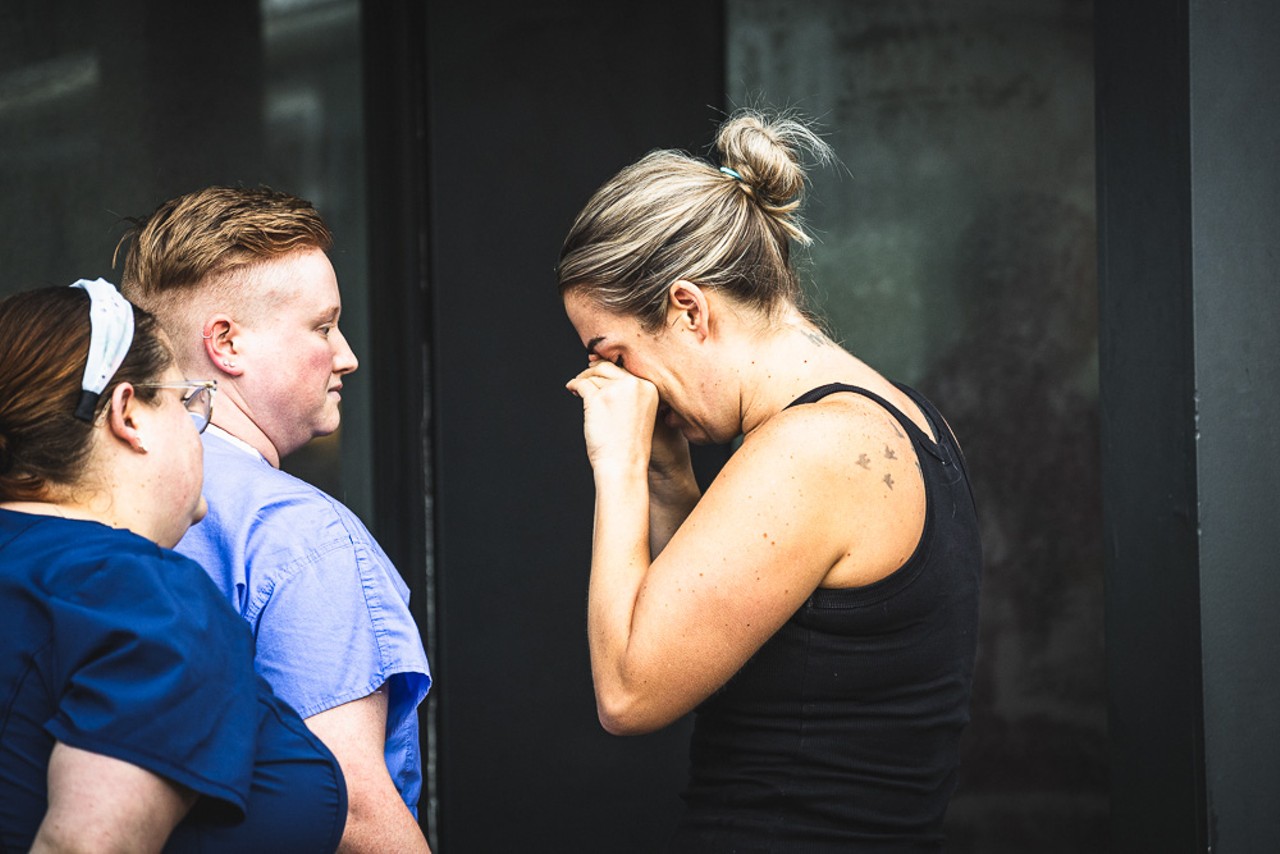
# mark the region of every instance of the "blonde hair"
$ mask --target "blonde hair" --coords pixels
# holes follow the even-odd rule
[[[332,234],[310,202],[269,188],[214,187],[199,190],[164,202],[148,217],[136,219],[117,245],[113,267],[122,249],[127,247],[120,291],[132,302],[156,314],[165,327],[178,331],[180,337],[190,336],[193,319],[188,317],[195,295],[211,296],[218,302],[232,301],[241,307],[257,305],[265,295],[245,291],[246,277],[238,275],[256,264],[310,248],[326,252],[332,245]]]
[[[564,242],[557,269],[561,296],[573,291],[586,294],[611,311],[638,318],[645,328],[654,329],[665,319],[667,288],[679,278],[725,292],[745,304],[769,313],[785,303],[803,309],[803,292],[790,259],[791,241],[807,246],[811,241],[799,215],[806,184],[804,154],[824,163],[832,159],[830,147],[802,121],[786,115],[770,116],[751,110],[740,110],[725,120],[716,134],[715,147],[724,169],[680,151],[657,150],[619,172],[593,195],[574,222]]]

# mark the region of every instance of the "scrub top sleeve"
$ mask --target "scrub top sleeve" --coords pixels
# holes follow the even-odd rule
[[[130,556],[126,570],[104,567],[68,596],[50,601],[58,677],[66,687],[46,731],[68,745],[124,760],[243,810],[251,783],[258,719],[250,635],[198,566],[175,555],[168,559]]]
[[[372,561],[368,547],[347,536],[313,549],[278,579],[257,618],[256,666],[278,694],[305,718],[369,695],[398,673],[417,673],[413,693],[426,692],[419,682],[427,678],[427,664],[418,633],[390,566]]]

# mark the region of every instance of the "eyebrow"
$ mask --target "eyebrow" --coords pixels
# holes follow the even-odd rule
[[[596,347],[605,340],[605,336],[598,336],[589,340],[586,346],[586,349],[589,354],[598,355],[596,352]]]

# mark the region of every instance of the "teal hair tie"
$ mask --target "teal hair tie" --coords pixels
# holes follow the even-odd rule
[[[742,175],[735,170],[726,166],[721,166],[718,170],[740,182],[744,182]]]

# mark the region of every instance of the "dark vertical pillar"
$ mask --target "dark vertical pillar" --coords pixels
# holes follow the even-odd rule
[[[440,711],[440,845],[443,851],[655,851],[672,828],[685,767],[686,733],[677,728],[635,740],[609,737],[597,725],[586,651],[585,604],[591,530],[592,484],[582,444],[580,404],[562,386],[585,363],[583,350],[562,312],[553,271],[560,245],[576,211],[606,177],[655,146],[700,149],[709,142],[723,97],[723,38],[720,3],[605,3],[581,0],[524,4],[483,2],[427,4],[431,327],[439,637],[435,655]]]
[[[1273,329],[1280,312],[1276,268],[1280,190],[1273,161],[1280,135],[1275,39],[1280,36],[1280,16],[1267,0],[1226,3],[1225,2],[1097,4],[1098,157],[1103,463],[1114,851],[1273,851],[1280,842],[1271,806],[1280,790],[1276,762],[1280,721],[1275,715],[1280,639],[1268,604],[1280,600],[1273,546],[1274,506],[1263,493],[1279,476],[1280,354]]]
[[[1101,3],[1096,8],[1101,413],[1108,670],[1113,850],[1188,852],[1204,849],[1205,827],[1197,517],[1189,124],[1187,14],[1184,2]]]
[[[1280,851],[1280,825],[1274,810],[1280,795],[1280,677],[1280,565],[1275,538],[1280,517],[1274,496],[1280,475],[1280,185],[1280,5],[1269,0],[1193,2],[1190,8],[1191,195],[1197,403],[1201,622],[1209,838],[1214,853]]]
[[[372,420],[378,426],[373,446],[375,525],[377,538],[411,588],[410,606],[433,664],[437,663],[433,546],[432,429],[429,382],[431,337],[427,234],[428,228],[425,20],[424,3],[368,0],[361,5],[368,192],[368,282],[372,361],[378,368],[372,375]],[[419,711],[424,780],[418,818],[434,840],[439,806],[439,779],[434,737],[439,691],[433,691]]]

